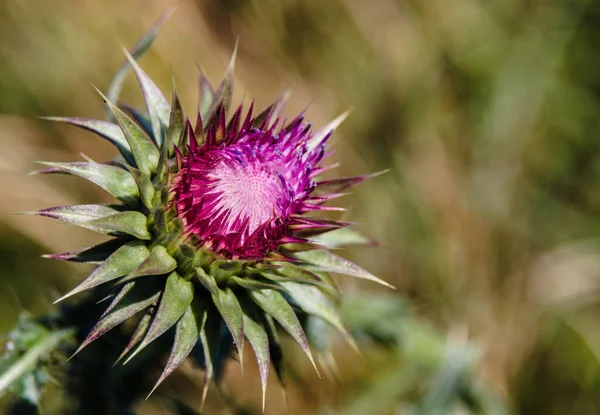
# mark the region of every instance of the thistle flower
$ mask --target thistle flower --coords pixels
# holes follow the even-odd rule
[[[107,234],[113,238],[96,246],[48,256],[55,259],[98,264],[89,277],[60,300],[102,285],[113,287],[109,305],[78,350],[138,313],[143,314],[121,358],[126,362],[172,327],[176,329],[171,353],[155,388],[199,345],[205,356],[205,389],[219,374],[219,356],[235,344],[242,363],[245,340],[249,342],[258,361],[264,398],[270,362],[281,377],[281,357],[275,322],[292,336],[314,365],[312,353],[296,313],[302,312],[322,319],[337,328],[350,340],[337,311],[336,289],[327,272],[339,273],[384,283],[366,271],[330,252],[327,248],[364,240],[347,228],[350,223],[318,217],[321,210],[341,210],[324,204],[370,176],[320,180],[319,175],[334,165],[326,165],[328,141],[345,114],[315,133],[302,114],[288,123],[281,115],[286,95],[257,115],[253,103],[245,113],[241,105],[229,116],[235,54],[220,85],[215,91],[202,73],[200,79],[201,100],[194,124],[185,118],[175,87],[171,103],[126,50],[127,62],[133,68],[144,97],[147,113],[119,107],[101,93],[115,122],[76,118],[50,118],[92,131],[114,144],[121,156],[106,164],[91,161],[68,163],[46,162],[42,173],[63,173],[87,179],[115,197],[121,204],[98,204],[48,208],[35,213]]]

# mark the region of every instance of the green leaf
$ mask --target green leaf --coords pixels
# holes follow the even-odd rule
[[[151,394],[162,382],[170,374],[182,363],[192,350],[199,338],[206,320],[206,307],[196,298],[194,298],[177,324],[174,342],[170,355],[163,372],[150,393]]]
[[[126,204],[132,205],[137,202],[139,195],[138,187],[132,175],[124,169],[115,166],[95,163],[83,162],[66,163],[44,162],[40,163],[50,167],[39,171],[39,173],[60,173],[74,175],[85,179],[95,184],[119,200]]]
[[[122,130],[129,145],[137,166],[140,171],[149,178],[156,169],[158,164],[159,154],[158,150],[155,144],[148,136],[141,127],[108,99],[101,91],[97,90],[104,100],[113,114]]]
[[[232,335],[235,344],[239,352],[240,358],[240,364],[243,365],[243,359],[244,331],[243,327],[242,310],[238,299],[230,288],[223,289],[219,288],[213,276],[205,273],[202,268],[197,268],[196,271],[199,279],[211,294],[214,303]]]
[[[243,323],[243,313],[238,299],[230,288],[226,288],[224,289],[217,289],[212,295],[213,300],[228,328],[231,333],[235,344],[239,353],[240,363],[243,367],[244,328]]]
[[[308,284],[318,287],[331,298],[336,299],[339,297],[339,293],[331,280],[325,278],[317,273],[300,268],[298,266],[286,263],[277,263],[281,266],[273,272],[263,272],[261,275],[265,278],[276,283],[285,282],[295,282],[301,284]]]
[[[128,165],[123,166],[130,172],[132,176],[135,180],[139,190],[140,195],[140,199],[145,207],[149,210],[153,210],[154,206],[154,198],[156,190],[150,178],[144,174],[143,174],[137,169],[133,167]]]
[[[170,117],[165,142],[162,147],[157,170],[157,176],[161,181],[165,181],[168,170],[168,159],[172,156],[174,144],[179,146],[184,129],[185,118],[178,94],[176,88],[174,79],[173,82],[173,93]]]
[[[328,248],[332,249],[354,245],[376,245],[376,242],[371,238],[353,229],[347,228],[342,228],[330,231],[311,238],[311,242],[319,244]]]
[[[338,307],[325,295],[316,287],[311,285],[295,283],[296,282],[285,282],[280,284],[286,288],[294,302],[304,311],[309,314],[316,316],[326,321],[340,331],[355,350],[358,350],[356,344],[344,325]]]
[[[159,148],[162,144],[162,134],[163,126],[166,128],[169,124],[170,109],[169,104],[160,90],[157,86],[145,72],[141,68],[124,47],[124,52],[137,77],[144,99],[149,116],[154,138]]]
[[[92,272],[89,277],[73,290],[54,302],[56,303],[65,299],[73,295],[128,274],[147,258],[149,254],[148,248],[142,243],[138,241],[133,241],[120,247]]]
[[[81,226],[88,226],[93,227],[95,231],[111,234],[115,233],[131,235],[139,239],[146,240],[151,239],[151,235],[148,231],[147,226],[147,217],[142,213],[135,211],[126,211],[109,216],[85,222],[77,223]]]
[[[301,347],[310,360],[313,365],[318,372],[302,327],[294,311],[290,305],[285,299],[282,294],[275,290],[263,290],[261,291],[249,291],[249,295],[255,303],[269,315],[273,317],[294,339]]]
[[[220,105],[223,105],[226,114],[228,115],[232,99],[233,89],[233,84],[234,80],[233,76],[237,51],[237,42],[233,52],[226,72],[214,95],[213,101],[203,120],[208,124],[209,118],[213,116]]]
[[[112,239],[91,247],[82,248],[67,252],[42,255],[45,258],[67,261],[91,263],[92,264],[98,264],[104,261],[120,247],[124,244],[124,241],[120,239]]]
[[[215,376],[218,365],[220,342],[221,319],[211,313],[212,310],[208,310],[205,315],[206,317],[200,333],[200,338],[204,353],[205,359],[205,382],[202,394],[200,411],[202,411],[206,398],[209,387]],[[214,310],[215,315],[218,310]]]
[[[177,261],[169,255],[165,247],[161,245],[156,245],[150,252],[149,256],[142,262],[128,275],[127,279],[132,279],[140,276],[151,275],[157,275],[170,273],[172,271],[177,267]]]
[[[251,312],[244,306],[243,319],[244,333],[250,344],[255,354],[258,365],[261,382],[263,397],[262,401],[263,411],[264,412],[267,383],[269,371],[270,361],[269,344],[268,335],[252,312]]]
[[[367,271],[361,268],[355,264],[332,253],[326,250],[312,250],[293,254],[296,258],[303,261],[309,265],[304,267],[304,269],[311,270],[337,273],[368,280],[373,281],[390,288],[395,289],[392,285],[376,277]]]
[[[31,213],[40,216],[56,219],[67,223],[76,224],[116,214],[122,211],[122,206],[114,206],[102,204],[89,204],[85,205],[77,205],[47,208],[36,212],[25,212],[26,214]]]
[[[247,278],[242,278],[234,276],[229,278],[229,280],[239,286],[249,290],[257,290],[272,289],[279,290],[285,292],[288,290],[280,286],[275,284],[271,284]]]
[[[74,354],[75,355],[92,342],[122,322],[156,302],[160,296],[160,290],[147,284],[138,284],[134,281],[125,285],[117,296],[110,305],[105,313],[92,329],[82,344]]]
[[[192,282],[181,278],[176,272],[172,272],[167,279],[164,291],[157,311],[148,332],[141,343],[127,360],[126,363],[150,343],[160,336],[177,322],[185,312],[192,300],[194,295],[194,288]]]
[[[199,74],[199,92],[200,98],[198,104],[198,110],[203,120],[208,121],[209,112],[214,100],[215,93],[202,68],[203,67],[198,66]]]
[[[119,126],[110,122],[99,120],[71,117],[41,117],[46,120],[66,123],[90,131],[106,139],[114,145],[128,162],[133,165],[134,161],[129,144]]]
[[[152,312],[147,312],[142,318],[138,324],[127,345],[119,357],[118,357],[113,366],[122,360],[144,337],[149,327],[152,320]]]
[[[264,319],[266,323],[266,327],[265,328],[268,336],[269,344],[269,353],[271,361],[277,375],[279,382],[285,394],[285,388],[287,384],[283,362],[283,354],[279,336],[272,317],[269,315],[264,315]]]
[[[150,29],[137,43],[131,50],[131,55],[136,59],[142,56],[149,48],[151,46],[164,22],[175,10],[177,6],[174,6],[161,16],[157,21]],[[126,59],[119,69],[109,86],[107,95],[110,101],[117,102],[125,79],[131,67],[128,60]],[[109,111],[107,115],[110,121],[112,113]]]

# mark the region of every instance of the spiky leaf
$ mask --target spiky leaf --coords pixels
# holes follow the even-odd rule
[[[196,298],[194,298],[177,324],[174,342],[170,355],[163,372],[152,390],[153,392],[159,384],[180,365],[190,353],[198,341],[206,320],[206,307]]]
[[[375,276],[353,263],[326,250],[311,250],[313,251],[308,251],[296,253],[295,257],[309,264],[305,269],[317,271],[330,272],[342,274],[368,280],[373,281],[391,288],[395,288],[393,286]]]
[[[88,247],[62,253],[49,254],[43,255],[44,258],[61,260],[65,261],[82,262],[94,264],[100,263],[104,261],[121,246],[126,242],[119,239],[113,239],[91,247]]]
[[[316,316],[326,321],[340,331],[348,341],[353,348],[357,349],[356,344],[348,332],[343,323],[337,306],[325,295],[317,287],[310,285],[291,282],[285,282],[280,284],[287,289],[294,303],[304,311],[309,314]]]
[[[89,204],[87,205],[78,205],[59,207],[54,207],[41,210],[33,213],[39,216],[49,217],[55,219],[68,223],[75,224],[92,230],[98,232],[102,232],[102,229],[87,224],[87,222],[120,213],[123,207],[98,204]]]
[[[177,263],[175,259],[169,255],[165,247],[161,245],[158,245],[151,249],[149,256],[144,261],[140,263],[138,267],[131,271],[130,275],[127,277],[130,279],[140,276],[147,275],[157,275],[170,273],[172,271],[177,267]]]
[[[148,329],[152,320],[152,316],[151,312],[146,312],[140,321],[137,325],[127,345],[115,362],[115,366],[119,362],[142,340]]]
[[[263,410],[264,412],[265,399],[270,362],[269,343],[267,333],[250,311],[245,310],[243,314],[243,318],[244,332],[255,354],[258,365],[261,381],[263,397]]]
[[[131,235],[139,239],[145,240],[149,240],[151,236],[147,228],[147,217],[141,213],[136,211],[126,211],[105,217],[80,223],[79,225],[92,227],[97,231],[111,234],[115,233]]]
[[[125,48],[124,52],[137,77],[144,99],[149,116],[155,142],[160,146],[162,145],[162,133],[163,127],[168,127],[170,110],[169,104],[160,90],[147,74],[145,73]]]
[[[190,304],[194,295],[194,288],[192,282],[181,278],[176,272],[172,272],[167,279],[160,303],[157,311],[154,317],[152,324],[143,340],[128,360],[129,360],[176,323],[184,313]]]
[[[202,118],[202,119],[207,120],[209,115],[209,111],[214,100],[215,93],[204,72],[203,68],[199,66],[198,68],[199,72],[199,86],[200,98],[198,104],[198,111]]]
[[[83,162],[64,163],[48,162],[40,162],[50,168],[41,170],[39,173],[60,173],[74,175],[85,179],[95,184],[122,202],[131,205],[136,203],[139,197],[139,193],[138,188],[134,179],[130,173],[123,169],[115,166],[95,163]]]
[[[216,316],[218,310],[208,310],[205,321],[200,333],[200,338],[204,353],[205,367],[205,383],[203,389],[201,401],[201,410],[204,405],[210,384],[214,378],[218,375],[219,363],[220,333],[220,329],[221,323],[220,319]]]
[[[143,174],[149,177],[157,168],[159,157],[159,153],[157,147],[142,129],[130,118],[99,91],[101,95],[112,112],[120,126],[130,146],[136,165]]]
[[[266,313],[274,318],[294,339],[301,347],[312,363],[316,368],[310,349],[303,330],[294,311],[290,305],[285,299],[282,294],[275,290],[264,290],[260,291],[250,291],[249,295],[259,307],[263,309]]]
[[[139,190],[140,195],[140,199],[143,205],[149,210],[153,210],[154,206],[154,198],[156,191],[155,187],[152,182],[151,178],[141,172],[137,169],[128,165],[123,166],[129,171],[136,182]]]
[[[221,105],[224,109],[226,114],[228,114],[231,103],[233,91],[233,75],[235,64],[237,49],[237,44],[236,44],[226,72],[214,95],[213,101],[206,115],[202,118],[206,120],[215,114]]]
[[[147,258],[149,254],[148,248],[144,244],[137,241],[133,241],[120,247],[92,272],[89,277],[73,290],[64,296],[60,298],[57,302],[73,295],[128,274]]]
[[[184,128],[185,118],[178,94],[173,79],[173,93],[169,123],[165,139],[166,140],[162,147],[157,172],[158,180],[165,181],[169,178],[166,174],[168,165],[167,161],[172,155],[175,144],[179,145],[180,143]]]
[[[351,228],[342,228],[327,232],[311,238],[311,242],[319,244],[328,248],[333,249],[353,245],[375,245],[376,243],[373,239]]]
[[[174,6],[161,16],[150,29],[136,44],[131,50],[131,55],[136,59],[142,56],[149,48],[151,46],[164,22],[173,13],[177,6]],[[119,69],[112,81],[108,89],[107,95],[110,101],[117,102],[124,82],[128,72],[131,68],[128,60],[126,59]],[[112,119],[110,109],[107,114],[109,119]]]
[[[219,288],[213,276],[205,273],[202,268],[197,268],[196,271],[199,279],[211,293],[213,301],[232,335],[232,336],[240,354],[240,363],[243,364],[243,356],[244,332],[241,306],[236,296],[230,288]]]
[[[286,289],[282,287],[275,284],[271,284],[264,282],[248,278],[240,278],[234,276],[230,278],[230,281],[241,287],[242,287],[248,290],[256,290],[273,289],[282,291],[286,292]]]
[[[134,161],[129,144],[119,126],[113,123],[107,121],[73,117],[43,117],[43,119],[65,123],[90,131],[106,139],[114,145],[129,163],[134,163]]]
[[[148,307],[157,301],[160,295],[160,288],[153,287],[148,284],[138,284],[134,281],[125,285],[121,290],[120,294],[113,301],[109,307],[109,312],[104,314],[92,329],[75,354],[78,353],[90,343],[98,338],[122,322],[128,319],[137,313]]]

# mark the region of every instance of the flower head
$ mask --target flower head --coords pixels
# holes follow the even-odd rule
[[[217,253],[226,258],[263,259],[281,245],[290,242],[307,242],[307,240],[293,237],[290,227],[301,223],[293,217],[311,210],[326,209],[319,204],[311,204],[325,199],[311,196],[317,185],[313,180],[325,155],[325,146],[330,134],[316,141],[309,124],[300,116],[284,127],[278,128],[277,120],[269,127],[266,119],[257,127],[252,127],[256,122],[250,109],[244,122],[239,123],[239,109],[229,128],[218,142],[216,137],[218,125],[224,125],[224,111],[219,112],[219,119],[209,130],[204,144],[197,145],[195,137],[191,138],[187,156],[181,158],[181,168],[174,179],[172,191],[178,217],[182,219],[185,232],[197,237],[203,247]]]
[[[323,204],[370,175],[320,181],[319,175],[331,166],[325,166],[327,140],[346,115],[341,116],[316,133],[301,115],[288,123],[281,116],[285,95],[256,117],[251,106],[244,116],[241,104],[230,118],[227,113],[233,85],[233,61],[216,91],[201,75],[202,100],[194,128],[184,114],[175,90],[170,105],[156,85],[126,51],[129,64],[135,71],[146,103],[146,113],[126,107],[128,114],[102,94],[111,114],[111,121],[70,118],[52,118],[92,131],[114,144],[121,156],[106,164],[92,162],[50,163],[40,173],[64,173],[87,179],[115,197],[121,204],[81,205],[43,209],[36,214],[72,223],[111,236],[109,240],[93,247],[47,256],[56,259],[99,264],[89,277],[62,299],[100,286],[112,288],[112,301],[78,350],[137,313],[144,314],[121,358],[126,362],[172,327],[176,327],[173,346],[158,386],[196,347],[205,355],[206,386],[220,374],[220,360],[235,343],[243,361],[244,341],[250,342],[259,366],[264,394],[271,361],[281,379],[281,354],[276,331],[278,325],[291,335],[313,362],[311,350],[297,314],[303,314],[327,321],[351,340],[337,312],[336,289],[327,275],[328,271],[384,283],[360,267],[331,253],[327,248],[365,241],[364,237],[347,228],[349,223],[307,215],[311,211],[338,209]]]

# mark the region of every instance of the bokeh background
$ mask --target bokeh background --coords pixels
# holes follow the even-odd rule
[[[398,288],[394,291],[341,278],[346,318],[364,352],[362,358],[333,336],[336,368],[320,380],[290,342],[288,401],[289,414],[600,414],[600,85],[600,2],[579,0],[185,0],[166,23],[152,49],[139,62],[167,93],[173,73],[188,113],[197,106],[197,64],[201,64],[212,82],[218,82],[239,37],[235,97],[266,106],[290,86],[293,92],[286,113],[291,116],[308,107],[307,116],[318,128],[349,107],[353,113],[335,134],[335,160],[342,162],[335,174],[353,175],[388,169],[388,173],[363,184],[343,200],[360,229],[380,241],[380,248],[352,248],[342,253]],[[69,161],[87,156],[104,162],[114,155],[111,147],[87,132],[37,119],[48,115],[102,118],[105,111],[91,84],[105,91],[123,59],[121,44],[130,47],[175,2],[168,0],[51,0],[1,0],[0,13],[0,333],[11,330],[23,310],[37,316],[52,311],[51,302],[87,275],[85,267],[51,262],[38,256],[97,243],[94,233],[35,217],[13,215],[50,206],[109,201],[101,191],[74,178],[26,176],[38,160]],[[261,414],[259,380],[250,358],[242,378],[236,361],[227,367],[223,393],[210,392],[206,414]],[[148,400],[138,403],[136,413],[158,414],[173,411],[173,396],[197,409],[203,373],[187,363]],[[285,402],[272,372],[266,414],[284,413]],[[60,377],[43,402],[48,413],[61,413]],[[123,101],[142,103],[131,75],[122,96]]]

